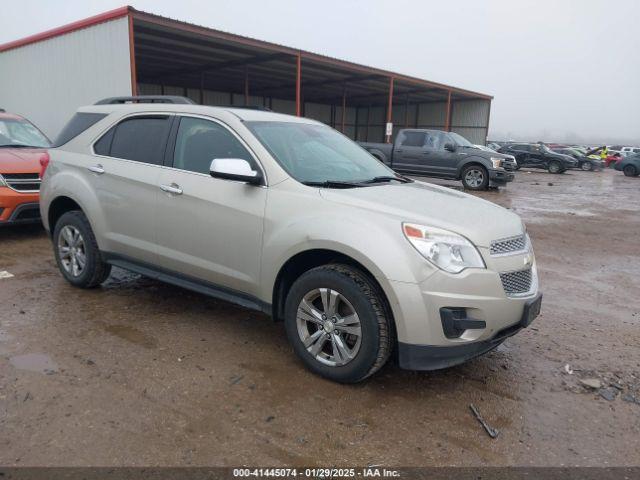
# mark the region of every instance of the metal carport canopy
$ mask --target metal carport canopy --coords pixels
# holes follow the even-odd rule
[[[464,100],[492,100],[491,96],[384,70],[358,64],[167,18],[128,7],[132,25],[133,50],[135,54],[134,70],[135,82],[183,86],[187,88],[217,90],[249,96],[266,96],[296,100],[296,114],[301,115],[303,101],[336,105],[363,106],[374,104],[387,105],[387,121],[391,120],[391,108],[394,103],[415,103],[448,102],[445,130],[450,128],[450,103]]]

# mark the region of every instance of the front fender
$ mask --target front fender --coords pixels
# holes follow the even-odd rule
[[[266,213],[261,274],[261,299],[270,302],[278,273],[285,263],[294,256],[305,251],[318,249],[331,250],[350,257],[359,263],[373,275],[389,296],[388,286],[391,281],[417,283],[434,274],[435,268],[424,259],[403,236],[400,221],[387,215],[382,215],[355,207],[350,207],[330,202],[320,202],[304,195],[298,195],[294,192],[280,192],[270,196]],[[308,215],[298,216],[285,222],[287,208],[292,202],[296,202],[296,212],[308,211]]]
[[[472,164],[480,164],[488,170],[492,168],[488,160],[484,158],[477,155],[471,155],[467,156],[458,166],[457,171],[457,177],[460,178],[462,171],[467,165]]]

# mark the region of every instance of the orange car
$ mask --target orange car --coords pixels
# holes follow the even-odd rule
[[[29,121],[18,115],[7,113],[0,108],[0,225],[40,222],[39,200],[40,176],[41,169],[44,163],[48,162],[48,154],[46,149],[50,147],[51,143],[43,133]]]

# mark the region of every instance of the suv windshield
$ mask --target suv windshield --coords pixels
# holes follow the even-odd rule
[[[327,126],[311,124],[287,122],[246,122],[247,126],[281,166],[294,178],[302,183],[315,184],[330,182],[340,182],[357,184],[371,182],[378,178],[393,177],[403,181],[395,173],[351,140]]]
[[[475,146],[465,138],[458,134],[457,133],[449,132],[448,135],[455,141],[458,146],[468,147],[472,147],[475,148]]]
[[[32,124],[26,120],[8,119],[0,119],[0,147],[26,147],[49,148],[50,144],[49,140]]]

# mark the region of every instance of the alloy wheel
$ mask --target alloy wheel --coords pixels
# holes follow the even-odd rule
[[[73,226],[67,224],[60,232],[58,239],[58,250],[60,261],[65,271],[73,277],[80,277],[86,266],[86,253],[84,240],[79,230]]]
[[[475,188],[481,186],[484,180],[484,175],[482,171],[478,169],[470,169],[465,175],[465,183],[469,186]]]
[[[337,291],[329,288],[317,288],[304,295],[298,307],[296,318],[297,329],[299,337],[307,351],[319,362],[329,366],[342,366],[347,364],[355,358],[361,346],[362,334],[360,319],[351,303],[341,294]]]

